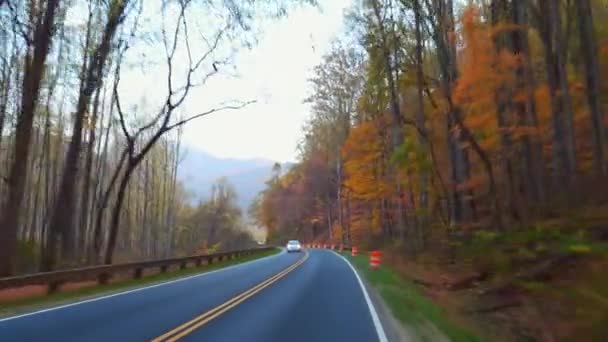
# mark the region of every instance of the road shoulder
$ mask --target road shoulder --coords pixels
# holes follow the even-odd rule
[[[363,282],[375,307],[386,334],[388,341],[393,342],[408,342],[417,340],[415,335],[411,331],[395,318],[389,308],[375,288],[371,286],[364,278]]]
[[[372,302],[375,307],[380,320],[384,328],[388,340],[397,342],[404,341],[408,342],[429,341],[445,342],[450,341],[450,338],[436,327],[431,321],[418,317],[414,326],[408,324],[408,323],[398,319],[386,301],[382,294],[383,289],[381,284],[373,284],[367,278],[369,271],[361,269],[361,264],[357,262],[353,262],[349,256],[344,259],[350,263],[360,276]]]

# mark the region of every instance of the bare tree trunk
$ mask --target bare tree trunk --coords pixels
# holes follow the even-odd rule
[[[113,175],[102,197],[97,213],[93,236],[93,247],[91,251],[92,253],[90,257],[89,263],[96,261],[101,255],[103,244],[103,220],[105,211],[108,206],[110,197],[114,187],[119,177],[125,161],[129,152],[125,150],[122,153]]]
[[[507,88],[506,84],[500,84],[495,95],[497,107],[497,120],[500,133],[502,156],[504,173],[506,176],[504,193],[508,207],[513,217],[517,220],[521,220],[521,214],[517,206],[516,189],[517,188],[514,168],[513,155],[513,139],[509,130],[512,125],[511,119],[508,114],[512,112],[511,108],[512,90]],[[500,24],[506,22],[508,18],[508,5],[506,0],[492,0],[491,5],[491,9],[492,25],[496,27]],[[506,32],[494,36],[494,43],[497,54],[505,49],[512,50],[511,36]]]
[[[338,152],[338,156],[336,172],[337,180],[337,184],[336,199],[338,214],[338,224],[340,228],[341,232],[341,241],[344,242],[345,236],[344,222],[343,218],[342,199],[342,186],[343,188],[342,180],[342,160],[339,149]]]
[[[100,99],[101,87],[96,90],[91,119],[88,129],[89,129],[88,144],[83,179],[83,187],[81,193],[81,213],[79,216],[79,222],[77,225],[77,229],[80,233],[77,247],[86,250],[87,237],[90,206],[89,206],[91,190],[91,174],[93,163],[93,157],[95,153],[96,131],[98,116]],[[103,121],[103,112],[101,121]]]
[[[17,122],[14,149],[14,158],[8,180],[9,193],[6,200],[2,207],[0,222],[1,231],[0,242],[0,277],[10,275],[13,267],[17,240],[17,232],[19,228],[19,221],[24,195],[25,182],[28,176],[27,164],[30,152],[33,120],[38,101],[41,82],[46,66],[46,61],[51,44],[52,36],[54,31],[56,11],[59,5],[60,0],[47,0],[46,9],[43,17],[39,20],[34,29],[33,48],[33,56],[27,55],[23,83],[21,108]]]
[[[28,189],[31,194],[32,200],[32,212],[29,214],[29,204],[26,208],[25,217],[30,219],[29,225],[24,224],[24,231],[22,237],[23,240],[34,241],[35,232],[37,228],[39,205],[40,192],[42,173],[42,167],[44,155],[44,149],[39,147],[44,138],[42,130],[38,126],[34,142],[34,149],[30,163],[30,170],[33,170],[33,174],[36,178]]]
[[[347,192],[346,197],[346,217],[347,225],[345,229],[346,229],[346,244],[351,245],[352,245],[351,223],[352,218],[351,213],[351,201],[350,194],[351,193]]]
[[[170,239],[171,243],[169,247],[170,249],[170,254],[173,255],[173,243],[176,220],[177,212],[177,207],[175,201],[177,189],[177,179],[178,169],[180,161],[181,145],[182,128],[179,128],[177,134],[177,140],[174,155],[174,162],[172,168],[172,178],[171,187],[172,189],[168,208],[169,212],[167,216],[168,224],[170,231]]]
[[[158,254],[158,226],[156,221],[157,217],[158,202],[159,198],[154,194],[154,189],[157,189],[156,184],[157,177],[156,170],[158,165],[155,161],[157,154],[153,154],[149,157],[152,159],[153,166],[151,170],[151,185],[152,189],[149,195],[151,197],[146,200],[151,202],[152,209],[150,213],[151,218],[152,219],[148,221],[151,222],[151,226],[149,230],[151,234],[151,255],[157,258]]]
[[[164,141],[163,160],[163,178],[161,187],[162,191],[158,216],[157,224],[165,233],[163,248],[161,252],[162,257],[168,257],[168,250],[169,238],[171,231],[171,227],[169,227],[164,223],[168,220],[166,218],[168,203],[168,196],[169,176],[170,178],[169,169],[169,143],[168,139]]]
[[[139,153],[135,154],[134,150],[135,146],[133,141],[129,140],[127,149],[124,151],[123,158],[127,156],[127,166],[118,190],[117,201],[113,209],[109,235],[108,242],[104,259],[104,263],[111,264],[118,234],[120,218],[120,212],[124,199],[125,194],[124,193],[134,170],[143,160],[160,138],[165,131],[161,129],[154,134],[147,142]],[[99,217],[104,212],[101,209],[97,222],[99,229],[96,225],[96,230],[101,231],[101,220]],[[104,197],[103,205],[104,210],[107,205],[107,197]],[[164,127],[167,125],[169,117],[165,117]],[[110,186],[112,186],[115,180],[114,176]],[[114,175],[117,176],[118,172]]]
[[[563,49],[563,36],[561,24],[561,15],[559,9],[559,4],[551,0],[540,0],[541,10],[545,15],[541,24],[541,30],[545,46],[545,57],[547,76],[551,99],[551,105],[553,114],[554,166],[554,187],[570,198],[575,191],[574,186],[576,182],[576,165],[575,148],[572,118],[572,108],[567,78]]]
[[[108,265],[112,263],[112,258],[114,255],[114,249],[116,246],[116,240],[118,233],[118,224],[120,221],[120,211],[125,198],[126,189],[129,184],[129,180],[132,174],[135,169],[136,165],[135,166],[129,161],[127,168],[120,182],[120,186],[118,188],[118,194],[116,198],[116,202],[114,205],[114,209],[112,212],[112,222],[110,228],[110,235],[108,238],[108,244],[104,258],[104,264]]]
[[[377,0],[371,2],[376,19],[378,23],[378,29],[380,34],[382,55],[384,60],[384,67],[388,83],[390,98],[390,105],[393,121],[391,128],[392,145],[393,149],[399,148],[403,141],[403,118],[400,110],[397,86],[394,76],[393,66],[391,62],[390,53],[388,42],[387,33],[384,26],[384,21],[380,9],[380,5]],[[406,222],[405,212],[403,205],[404,192],[398,176],[398,172],[394,172],[397,197],[397,223],[400,234],[405,234]]]
[[[2,143],[5,123],[7,118],[7,113],[10,91],[12,84],[13,71],[16,67],[15,62],[17,58],[17,48],[14,49],[14,55],[8,57],[8,45],[7,47],[8,38],[6,34],[0,37],[2,44],[2,50],[7,52],[6,59],[3,64],[2,71],[2,75],[0,92],[0,152],[2,149]],[[0,184],[0,204],[2,200],[2,191],[4,184],[3,180]],[[16,37],[12,40],[15,45]],[[16,30],[14,30],[13,35],[16,36]],[[8,159],[4,162],[8,163]]]
[[[78,170],[79,158],[82,147],[82,132],[86,111],[89,106],[91,98],[96,89],[100,87],[102,81],[104,66],[111,49],[111,43],[118,27],[124,19],[124,14],[128,1],[114,0],[110,5],[108,21],[105,26],[101,40],[90,57],[85,77],[83,81],[84,86],[79,96],[71,140],[68,150],[61,184],[53,217],[49,228],[52,235],[58,232],[61,236],[61,242],[62,252],[68,257],[72,251],[73,245],[72,237],[74,213],[76,204],[76,180],[79,174]],[[54,252],[55,248],[51,248],[51,253],[45,259],[45,268],[49,270],[54,267],[56,256]],[[51,239],[51,243],[55,243],[57,239]]]
[[[149,160],[146,159],[144,163],[144,197],[143,214],[142,235],[143,233],[142,239],[144,243],[144,256],[148,258],[151,254],[151,227],[150,223],[148,219],[148,210],[150,199],[150,195],[149,190],[150,186],[149,165]]]
[[[590,0],[575,0],[574,5],[576,9],[579,31],[581,47],[585,68],[587,99],[590,112],[591,125],[593,136],[593,155],[595,172],[599,176],[606,175],[606,158],[604,150],[606,141],[606,130],[604,127],[603,114],[600,102],[600,85],[599,78],[601,74],[598,59],[598,50],[591,5]]]
[[[513,22],[519,27],[512,32],[513,53],[523,56],[523,61],[517,68],[516,73],[517,79],[517,91],[523,95],[525,100],[517,103],[515,107],[518,117],[518,123],[524,127],[529,128],[534,128],[537,134],[525,134],[522,138],[522,179],[523,191],[528,200],[541,205],[545,202],[545,193],[543,177],[544,160],[542,150],[542,143],[539,137],[540,133],[534,95],[534,90],[535,81],[531,64],[528,38],[527,31],[528,21],[526,7],[521,2],[513,1],[511,7]]]
[[[457,190],[458,185],[464,183],[468,177],[468,154],[461,146],[462,137],[456,136],[453,131],[457,124],[457,120],[460,116],[459,109],[454,107],[451,100],[453,85],[458,76],[456,65],[456,59],[455,46],[453,40],[449,38],[450,32],[453,32],[454,27],[453,10],[451,1],[433,0],[434,6],[431,10],[437,14],[435,20],[437,23],[433,33],[435,42],[437,45],[437,53],[442,76],[442,85],[444,96],[447,98],[450,105],[448,118],[446,126],[448,141],[448,153],[451,165],[452,192],[449,198],[450,216],[452,222],[457,224],[470,221],[471,215],[471,209],[461,191]]]
[[[101,206],[99,201],[103,196],[103,187],[107,172],[110,166],[108,163],[108,151],[110,132],[113,126],[114,107],[116,99],[112,93],[111,98],[109,112],[108,116],[109,118],[105,134],[104,143],[100,157],[97,164],[96,174],[100,176],[96,178],[94,194],[94,198],[91,204],[91,212],[96,214],[95,216],[91,215],[91,220],[90,224],[95,230],[96,226],[92,221],[97,217],[98,211]]]
[[[460,110],[452,101],[453,86],[458,77],[456,65],[456,49],[454,40],[449,37],[454,28],[453,4],[451,0],[444,1],[440,0],[434,0],[432,11],[436,12],[438,17],[434,19],[439,22],[433,32],[435,42],[437,46],[437,51],[442,77],[442,88],[448,104],[449,115],[447,124],[448,144],[450,159],[452,166],[452,211],[451,220],[456,223],[470,222],[475,206],[464,198],[462,193],[456,187],[468,179],[470,171],[470,165],[468,153],[459,145],[463,142],[469,143],[472,149],[480,158],[484,169],[489,179],[489,195],[491,199],[493,219],[498,229],[502,229],[501,213],[498,203],[495,178],[492,163],[487,154],[481,147],[472,134],[464,124]],[[454,127],[460,132],[456,137],[453,131]],[[472,197],[472,191],[468,191],[470,197]]]
[[[420,147],[420,152],[426,156],[428,149],[426,138],[428,139],[426,131],[426,119],[424,103],[424,85],[423,62],[423,48],[422,27],[423,23],[422,12],[422,8],[419,0],[414,0],[415,31],[416,43],[415,55],[416,71],[417,93],[417,101],[416,124],[419,130],[417,133],[418,140]],[[419,202],[419,206],[421,210],[418,228],[420,230],[426,229],[428,224],[428,193],[429,173],[425,170],[419,170],[419,183],[420,187]]]
[[[169,234],[169,228],[164,224],[166,221],[165,215],[167,211],[166,209],[167,203],[167,187],[169,175],[166,173],[169,168],[169,141],[166,139],[163,143],[164,147],[162,155],[163,157],[163,171],[162,180],[160,201],[158,211],[158,218],[157,223],[159,227],[165,234],[162,240],[166,241]],[[161,257],[167,257],[167,249],[165,244],[162,244],[163,248],[159,252]]]

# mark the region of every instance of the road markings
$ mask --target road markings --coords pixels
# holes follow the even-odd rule
[[[201,278],[216,273],[222,272],[236,268],[240,268],[251,263],[254,263],[266,259],[274,258],[283,254],[286,253],[284,250],[277,254],[272,255],[225,267],[207,272],[203,271],[203,273],[167,281],[143,287],[138,287],[134,289],[97,297],[49,308],[27,313],[21,314],[0,319],[0,323],[8,321],[53,311],[67,308],[79,305],[98,301],[141,291],[163,286],[196,278]]]
[[[152,340],[152,342],[171,341],[171,342],[176,341],[198,329],[202,326],[243,302],[269,286],[273,284],[304,263],[308,259],[309,255],[306,251],[305,256],[289,267],[280,272],[255,286],[232,298],[227,301],[168,332]]]
[[[381,323],[378,315],[368,293],[362,280],[355,268],[352,265],[348,259],[341,255],[333,251],[331,251],[335,254],[347,263],[347,264],[351,269],[355,275],[358,281],[363,293],[366,302],[369,309],[372,320],[376,330],[379,342],[388,342],[385,331]]]

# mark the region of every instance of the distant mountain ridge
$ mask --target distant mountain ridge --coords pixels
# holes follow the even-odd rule
[[[193,201],[196,203],[209,197],[212,184],[219,178],[224,177],[233,185],[237,192],[237,202],[246,217],[247,211],[250,204],[260,192],[264,190],[266,181],[271,178],[274,161],[262,158],[246,159],[219,158],[189,145],[181,156],[182,160],[178,169],[178,178],[182,183],[187,191],[194,196]],[[291,163],[284,163],[281,167],[286,168],[290,167]]]

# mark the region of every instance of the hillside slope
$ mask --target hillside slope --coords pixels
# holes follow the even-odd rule
[[[267,159],[233,159],[216,157],[203,151],[199,150],[192,146],[188,146],[182,156],[182,161],[179,166],[178,171],[178,178],[184,185],[187,191],[192,194],[194,203],[206,199],[209,195],[212,184],[218,179],[222,177],[226,177],[229,183],[235,187],[238,196],[237,200],[239,207],[243,210],[243,214],[247,215],[247,209],[257,194],[263,190],[265,186],[265,182],[271,177],[272,172],[272,168],[275,162]],[[289,167],[289,164],[283,164],[284,168]]]

